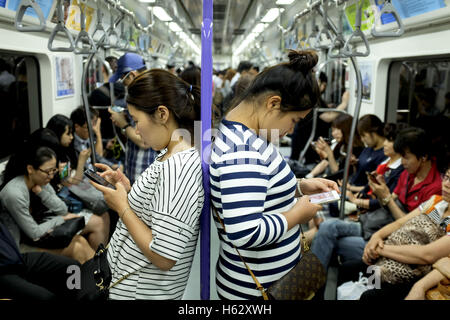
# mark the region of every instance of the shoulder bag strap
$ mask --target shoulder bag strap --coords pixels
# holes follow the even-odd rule
[[[235,249],[239,256],[241,260],[244,264],[256,285],[257,289],[261,292],[262,295],[264,300],[269,300],[269,298],[266,292],[266,290],[261,284],[258,280],[241,255],[238,249],[232,244],[233,248]],[[225,232],[225,226],[223,221],[220,217],[218,213],[216,208],[211,204],[211,206],[218,220],[222,226]]]

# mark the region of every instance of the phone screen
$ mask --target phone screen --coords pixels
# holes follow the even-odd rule
[[[338,201],[340,198],[339,194],[334,190],[331,191],[317,194],[314,194],[309,196],[310,200],[311,203],[318,204],[322,204],[331,202]]]
[[[89,169],[84,172],[85,176],[89,178],[91,180],[97,183],[110,188],[115,189],[115,187],[102,177],[90,169]]]

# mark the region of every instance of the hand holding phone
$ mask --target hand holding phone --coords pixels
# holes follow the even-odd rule
[[[376,177],[377,179],[377,173],[366,172],[366,173],[368,177],[369,180],[370,178],[370,181],[376,184],[381,184],[377,181]]]
[[[110,183],[105,179],[92,170],[90,169],[89,169],[84,172],[84,175],[90,179],[91,180],[101,185],[108,187],[112,189],[115,189],[115,186]]]
[[[323,204],[333,202],[340,200],[340,197],[338,193],[334,190],[331,191],[310,195],[309,194],[310,201],[311,203],[318,204]]]

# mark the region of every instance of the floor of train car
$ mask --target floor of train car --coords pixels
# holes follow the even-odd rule
[[[200,241],[198,241],[189,279],[187,285],[183,298],[183,300],[200,300]],[[211,218],[211,242],[210,240],[211,245],[210,250],[211,254],[210,269],[210,300],[219,300],[216,290],[215,280],[215,266],[217,261],[219,250],[219,240],[217,234],[216,228]],[[337,267],[330,266],[328,270],[326,289],[324,294],[325,300],[336,300],[336,294],[337,272]],[[280,153],[285,157],[290,157],[291,147],[280,147]]]

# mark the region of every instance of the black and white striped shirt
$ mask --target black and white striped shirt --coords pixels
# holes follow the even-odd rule
[[[152,251],[164,257],[176,261],[174,267],[168,271],[162,271],[150,262],[139,249],[123,222],[119,220],[108,250],[108,260],[112,275],[112,284],[124,276],[132,273],[129,277],[110,289],[109,299],[181,299],[187,283],[191,266],[195,251],[199,230],[199,220],[204,200],[204,193],[202,182],[201,160],[198,151],[194,148],[189,149],[175,154],[163,162],[156,160],[139,178],[133,185],[128,197],[130,207],[143,222],[147,224],[152,231],[153,239],[149,246]]]

